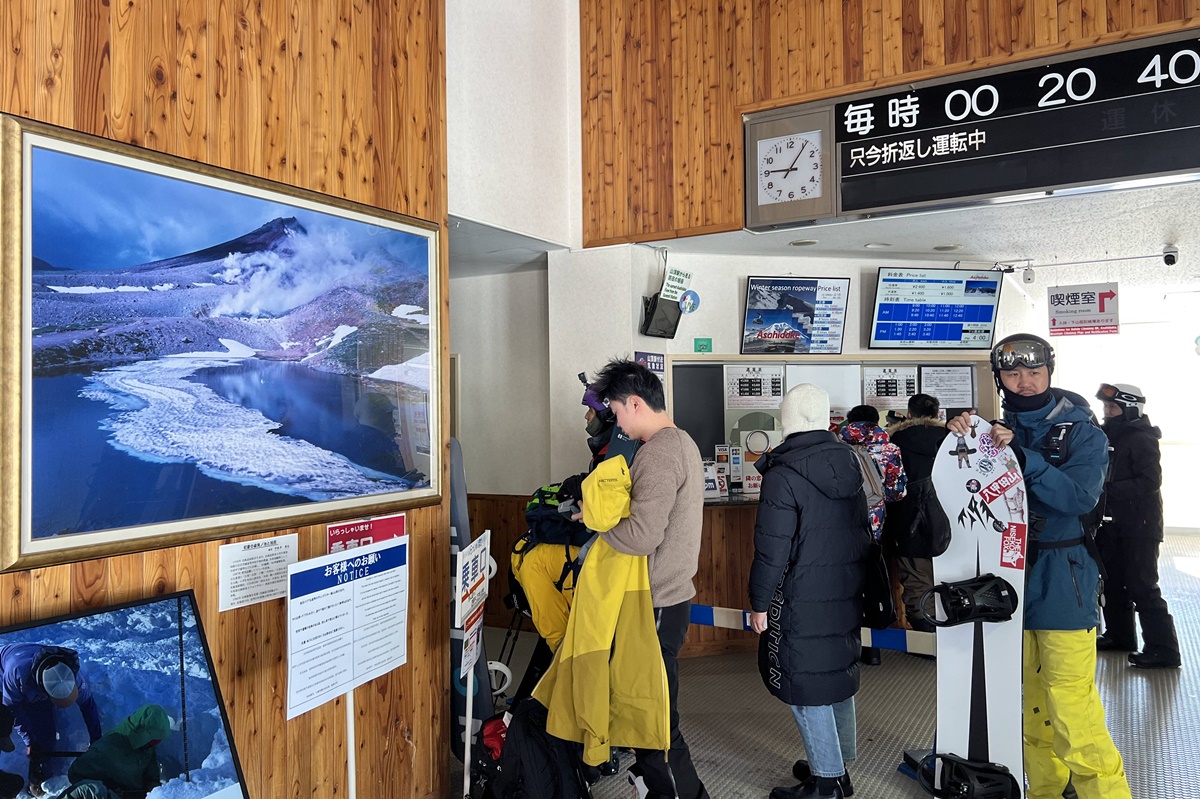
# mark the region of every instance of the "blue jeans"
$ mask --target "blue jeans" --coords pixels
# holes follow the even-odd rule
[[[791,706],[804,744],[811,773],[816,776],[830,778],[841,777],[846,771],[846,764],[854,760],[856,756],[856,719],[854,698],[850,697],[833,705],[813,706]]]

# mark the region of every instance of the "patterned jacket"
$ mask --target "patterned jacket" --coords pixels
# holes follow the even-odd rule
[[[867,422],[852,422],[845,425],[840,432],[841,439],[854,446],[865,446],[879,467],[884,479],[884,501],[869,509],[872,534],[877,540],[882,533],[885,516],[885,504],[899,501],[906,495],[907,479],[898,447],[890,442],[888,433],[878,426]]]

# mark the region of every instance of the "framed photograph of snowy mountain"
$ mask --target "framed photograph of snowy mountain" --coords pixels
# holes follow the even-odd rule
[[[0,351],[0,569],[24,568],[209,539],[357,518],[441,501],[440,347],[437,225],[381,210],[4,115],[0,120],[0,319],[3,347]]]
[[[0,747],[0,779],[23,782],[27,789],[20,796],[77,797],[146,796],[194,799],[250,799],[192,591],[186,591],[0,629],[0,668],[3,674],[3,706],[0,710],[0,736],[14,745]]]
[[[849,278],[753,277],[748,277],[741,349],[741,354],[765,355],[774,354],[790,355],[801,354],[841,354],[850,282]]]

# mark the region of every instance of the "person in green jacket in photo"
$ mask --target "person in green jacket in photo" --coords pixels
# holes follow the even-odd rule
[[[73,784],[89,780],[99,781],[123,799],[143,799],[154,788],[162,784],[161,771],[155,747],[171,733],[171,720],[165,709],[154,703],[140,708],[102,737],[74,761],[68,770],[68,776]]]

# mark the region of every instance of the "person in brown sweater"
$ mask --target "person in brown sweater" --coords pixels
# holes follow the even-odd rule
[[[644,441],[631,465],[630,515],[602,536],[617,552],[648,557],[650,587],[662,655],[667,674],[670,709],[671,748],[665,760],[661,751],[637,750],[633,774],[644,780],[648,799],[708,799],[707,792],[694,767],[687,745],[679,729],[678,696],[678,654],[686,637],[690,621],[691,598],[696,594],[693,582],[698,566],[703,510],[703,468],[699,450],[689,435],[675,426],[666,411],[664,391],[660,379],[644,366],[625,359],[608,362],[591,385],[600,399],[608,402],[619,426],[631,439]]]

